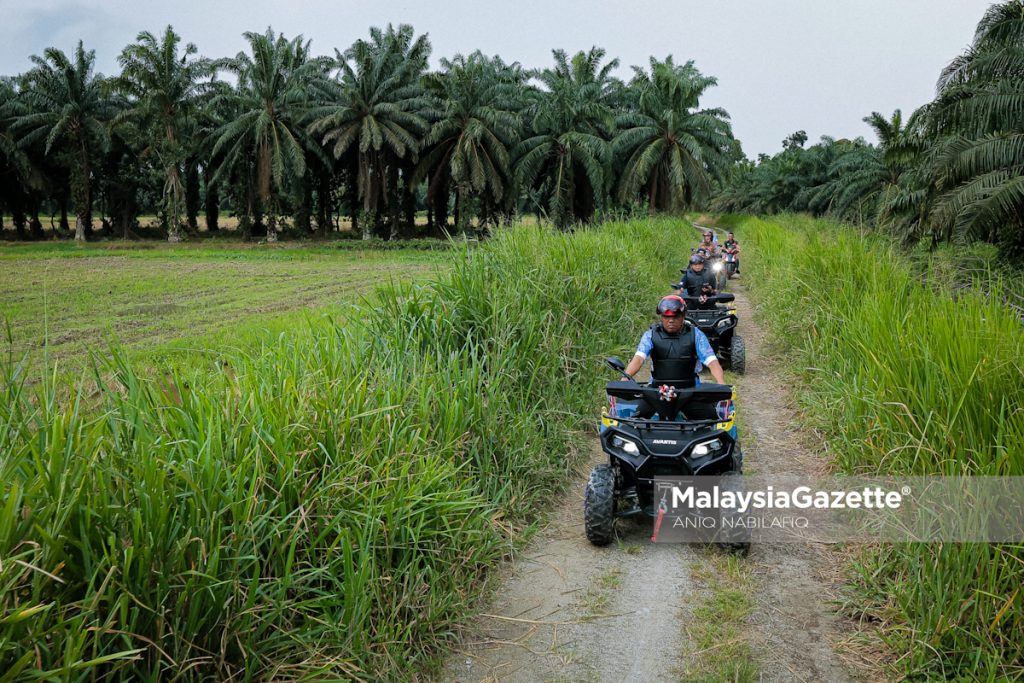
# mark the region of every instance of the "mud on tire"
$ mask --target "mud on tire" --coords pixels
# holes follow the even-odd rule
[[[604,464],[593,467],[584,494],[584,520],[586,536],[591,543],[598,546],[604,546],[611,542],[613,536],[614,520],[614,473],[610,465]]]

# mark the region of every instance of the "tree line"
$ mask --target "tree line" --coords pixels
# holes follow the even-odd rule
[[[807,212],[875,226],[910,244],[923,240],[965,242],[979,240],[998,244],[1007,253],[1024,254],[1024,1],[1014,0],[990,6],[977,26],[972,44],[943,70],[937,82],[936,98],[905,117],[898,109],[890,117],[875,111],[864,119],[878,135],[879,144],[826,137],[806,148],[807,135],[801,130],[785,139],[781,153],[737,164],[711,203],[715,210],[746,213]]]
[[[24,74],[0,79],[0,216],[8,213],[19,238],[44,237],[41,215],[60,215],[55,232],[84,240],[92,236],[94,214],[111,236],[137,236],[139,214],[155,211],[170,241],[198,232],[201,212],[208,231],[217,231],[222,210],[230,206],[245,237],[264,236],[272,242],[282,230],[326,235],[345,214],[361,236],[390,239],[420,235],[479,234],[523,212],[534,212],[563,229],[602,216],[639,212],[682,211],[706,199],[742,154],[724,109],[700,107],[700,97],[717,82],[690,63],[654,59],[626,82],[611,75],[620,63],[597,47],[571,55],[555,49],[551,67],[533,70],[478,52],[440,60],[440,69],[429,70],[430,41],[407,25],[387,26],[330,57],[313,55],[309,41],[267,32],[244,34],[249,49],[231,58],[207,59],[168,26],[161,36],[144,31],[119,54],[120,73],[109,78],[94,72],[95,52],[79,46],[69,55],[53,47],[32,58],[33,67]],[[415,212],[426,209],[427,226],[416,227]]]

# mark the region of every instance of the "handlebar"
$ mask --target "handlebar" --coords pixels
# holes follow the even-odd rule
[[[708,294],[704,303],[729,303],[735,301],[735,295],[731,293]],[[685,293],[678,295],[686,301],[688,307],[693,303],[700,303],[700,296],[691,296]],[[683,283],[672,283],[670,286],[674,289],[678,290],[682,289]]]

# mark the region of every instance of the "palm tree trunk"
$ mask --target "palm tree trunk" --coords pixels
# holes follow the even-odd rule
[[[272,183],[271,152],[266,143],[262,143],[257,152],[257,189],[260,205],[263,213],[267,218],[266,228],[267,232],[267,242],[272,243],[277,241],[277,225],[275,209],[272,205],[273,200],[272,193]]]
[[[359,217],[359,225],[361,229],[363,241],[370,240],[375,227],[378,187],[376,181],[376,174],[375,169],[368,158],[364,157],[360,160],[358,185],[363,194],[363,207]]]
[[[61,193],[59,197],[59,205],[60,213],[59,228],[63,231],[67,232],[70,231],[70,226],[68,218],[68,209],[69,199],[66,187]]]
[[[408,179],[412,172],[412,169],[406,169],[403,173],[402,207],[403,219],[403,228],[401,232],[401,236],[407,238],[412,237],[416,235],[416,201],[415,188],[407,185]]]
[[[211,182],[212,174],[212,170],[209,164],[204,164],[203,173],[205,184],[205,190],[204,209],[207,232],[214,232],[219,230],[219,196],[217,186]]]
[[[75,234],[75,241],[84,242],[91,231],[91,201],[89,183],[89,170],[87,161],[82,160],[74,171],[72,181],[76,217]]]
[[[176,164],[166,167],[167,176],[165,184],[165,214],[167,222],[168,242],[176,243],[181,241],[180,231],[181,189],[181,181],[180,172]]]
[[[312,236],[314,233],[312,222],[313,190],[310,177],[308,175],[301,179],[301,186],[299,194],[299,203],[295,210],[294,219],[295,227],[300,230]]]
[[[396,240],[399,236],[399,228],[401,208],[401,189],[398,182],[398,168],[396,164],[392,164],[389,169],[387,176],[388,180],[388,185],[386,194],[387,206],[387,211],[389,227],[388,239],[392,241]]]
[[[265,203],[265,213],[267,217],[267,243],[275,243],[278,241],[277,226],[278,219],[275,208],[271,205],[271,202]]]
[[[652,177],[649,187],[648,215],[653,217],[656,213],[657,199],[657,191],[658,187],[657,178],[658,172],[656,168],[652,173]]]
[[[33,239],[43,239],[44,235],[41,221],[39,217],[39,207],[37,206],[33,208],[33,211],[29,222],[30,230],[30,234]]]
[[[326,171],[319,174],[317,192],[317,224],[322,237],[327,238],[330,230],[332,209],[331,194],[331,177]]]
[[[198,220],[198,216],[200,205],[200,183],[198,166],[194,160],[187,163],[185,175],[185,190],[184,199],[186,218],[186,223],[190,232],[195,233],[199,231]]]
[[[26,218],[20,207],[12,209],[12,219],[17,237],[20,241],[26,239],[25,226],[26,222]],[[0,232],[3,228],[2,223],[0,223]]]

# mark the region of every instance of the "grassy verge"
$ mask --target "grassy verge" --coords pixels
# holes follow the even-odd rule
[[[745,560],[734,555],[709,550],[706,556],[691,566],[691,576],[704,590],[699,602],[692,610],[692,622],[686,625],[687,641],[691,649],[687,654],[688,664],[684,676],[685,680],[706,683],[752,683],[757,680],[759,672],[753,650],[744,633],[746,621],[753,610],[753,591],[751,571]]]
[[[673,224],[650,221],[564,235],[523,227],[456,259],[450,272],[426,284],[393,284],[347,316],[345,324],[320,316],[251,348],[224,349],[217,373],[185,373],[172,359],[154,376],[141,372],[121,352],[70,391],[49,380],[28,386],[12,364],[0,384],[0,487],[0,670],[7,678],[186,680],[402,680],[434,665],[486,574],[543,502],[563,486],[582,449],[577,430],[593,422],[604,376],[599,356],[630,347],[667,279],[667,269],[650,254],[673,253]]]
[[[1024,475],[1024,337],[1018,312],[1006,304],[1019,292],[1019,283],[1004,281],[989,268],[962,270],[949,255],[899,254],[886,243],[839,226],[798,216],[775,219],[727,218],[745,248],[744,273],[767,320],[799,376],[801,401],[808,423],[825,431],[839,469],[849,473],[937,475]],[[852,566],[849,609],[882,625],[882,638],[900,657],[893,667],[904,675],[999,680],[1024,678],[1024,594],[1024,547],[1011,545],[957,544],[905,545],[866,549]]]

